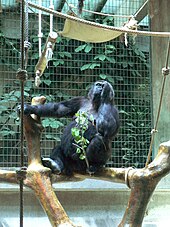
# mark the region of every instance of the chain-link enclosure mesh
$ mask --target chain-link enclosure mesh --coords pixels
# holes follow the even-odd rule
[[[116,138],[113,142],[113,151],[111,160],[108,162],[108,166],[120,167],[127,166],[143,167],[147,156],[150,141],[151,121],[151,84],[149,51],[150,46],[148,37],[128,37],[128,46],[125,46],[123,35],[113,40],[103,43],[87,43],[58,36],[53,55],[53,60],[50,61],[41,78],[42,82],[38,89],[34,87],[35,67],[39,59],[38,38],[38,11],[33,8],[29,8],[29,20],[28,22],[29,34],[28,38],[32,45],[28,55],[28,64],[27,69],[29,77],[25,84],[25,102],[30,103],[32,97],[43,95],[47,97],[47,101],[59,101],[73,97],[86,94],[90,84],[97,80],[104,79],[108,81],[112,84],[115,91],[115,102],[120,112],[121,126],[118,134]],[[20,83],[16,78],[16,73],[20,65],[20,5],[14,1],[9,1],[1,0],[0,27],[0,95],[1,93],[0,106],[0,167],[15,167],[20,165],[20,130],[19,121],[15,110],[20,101]],[[144,1],[138,0],[134,1],[114,0],[93,0],[95,1],[84,0],[84,9],[89,9],[95,11],[117,15],[134,15],[141,6]],[[64,127],[70,119],[43,119],[43,124],[45,128],[41,141],[42,155],[48,157],[52,149],[59,142]],[[89,20],[114,26],[121,26],[129,19],[125,17],[118,17],[95,15],[93,13],[83,12],[81,16]],[[46,13],[42,12],[42,30],[43,34],[42,43],[42,49],[43,49],[50,30],[50,16]],[[54,9],[67,13],[69,9],[68,5],[63,1],[54,1]],[[53,31],[61,31],[65,20],[54,17],[53,26]],[[147,16],[139,24],[141,29],[146,29],[149,27]],[[42,5],[49,8],[50,4],[50,0],[42,0]],[[77,6],[77,0],[66,1]],[[25,144],[25,163],[27,160],[27,149]],[[77,10],[73,8],[74,11],[77,15]],[[38,0],[33,2],[38,4]]]

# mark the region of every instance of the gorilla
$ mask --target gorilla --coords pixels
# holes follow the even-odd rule
[[[44,166],[51,168],[52,172],[57,174],[64,173],[68,175],[72,175],[73,171],[94,173],[102,168],[106,163],[111,156],[111,149],[112,141],[118,131],[119,127],[119,114],[117,109],[114,104],[114,91],[110,83],[106,81],[96,81],[92,86],[88,93],[88,97],[76,97],[69,100],[64,101],[57,103],[49,103],[42,105],[32,105],[24,104],[24,115],[35,114],[41,117],[54,117],[58,118],[63,117],[72,117],[72,121],[65,129],[62,136],[60,144],[54,148],[49,158],[42,158],[42,162]],[[76,120],[75,114],[79,111],[86,112],[88,116],[88,127],[83,136],[89,141],[85,151],[89,166],[88,168],[85,160],[80,159],[80,154],[77,153],[74,138],[71,132],[72,128],[76,126]],[[93,123],[90,117],[92,114],[93,119]]]

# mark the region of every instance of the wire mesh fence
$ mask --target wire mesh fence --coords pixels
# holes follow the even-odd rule
[[[151,90],[150,59],[149,49],[150,50],[149,38],[143,37],[128,37],[128,46],[125,46],[123,35],[110,41],[102,43],[88,43],[59,36],[56,42],[52,60],[50,61],[41,78],[41,83],[38,89],[34,86],[35,68],[39,58],[38,39],[38,10],[29,7],[29,40],[33,47],[29,50],[27,72],[28,70],[28,79],[25,84],[25,102],[30,103],[32,97],[36,96],[45,95],[48,101],[61,101],[69,98],[86,94],[90,84],[97,80],[103,79],[107,80],[112,84],[115,91],[115,102],[118,107],[120,113],[121,125],[119,132],[116,138],[113,142],[113,148],[112,157],[107,166],[119,167],[126,166],[144,167],[149,146],[152,116],[151,111],[151,101],[152,97]],[[20,130],[19,121],[15,110],[20,101],[20,84],[16,77],[16,73],[20,65],[20,5],[14,1],[5,1],[1,0],[0,27],[0,92],[1,96],[0,105],[0,167],[16,167],[20,165]],[[90,1],[84,1],[84,9],[92,10],[114,15],[134,15],[141,5],[141,1],[124,1],[120,0],[112,1]],[[45,130],[42,136],[41,145],[42,156],[48,157],[53,147],[58,144],[64,127],[70,119],[43,119],[43,123]],[[120,26],[127,21],[127,17],[116,17],[101,15],[95,15],[90,12],[83,12],[81,16],[89,20],[114,26]],[[44,46],[50,30],[50,16],[46,13],[42,13],[42,50]],[[54,9],[59,10],[65,13],[70,12],[70,8],[66,2],[62,1],[54,1]],[[64,19],[54,17],[53,24],[53,30],[58,32],[63,29]],[[149,24],[147,16],[140,23],[140,29],[148,29]],[[50,0],[43,0],[42,5],[46,7],[50,6]],[[78,1],[66,1],[76,7]],[[25,144],[25,162],[27,162],[27,149]],[[71,8],[77,14],[77,9]],[[38,4],[38,1],[31,1],[34,2]]]

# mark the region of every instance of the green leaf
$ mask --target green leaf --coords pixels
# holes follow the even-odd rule
[[[132,67],[134,66],[134,62],[128,62],[129,66]]]
[[[87,44],[84,50],[86,54],[87,53],[88,53],[92,50],[93,46],[92,44]]]
[[[13,135],[11,136],[15,135],[16,132],[11,130],[1,130],[0,133],[1,136],[6,136]]]
[[[141,51],[137,48],[135,48],[134,51],[136,54],[136,55],[140,56],[145,59],[145,56],[142,51]]]
[[[36,36],[32,39],[33,43],[39,42],[37,41],[39,40],[37,36]]]
[[[103,80],[105,80],[107,77],[107,75],[105,74],[99,74],[99,77]]]
[[[103,20],[103,24],[108,24],[106,23],[114,20],[113,16],[106,16]]]
[[[63,122],[62,124],[61,122],[56,120],[52,120],[50,124],[51,128],[56,128],[56,129],[63,126]]]
[[[60,59],[56,61],[53,61],[53,65],[56,66],[60,65],[64,65],[64,60]]]
[[[116,47],[113,45],[106,45],[106,48],[109,49],[116,50]]]
[[[50,85],[52,81],[48,79],[47,80],[43,80],[43,81],[46,85],[50,86]]]
[[[5,106],[0,105],[0,112],[7,111],[9,109]]]
[[[75,50],[76,53],[82,51],[86,46],[86,44],[78,46]]]
[[[104,61],[106,59],[106,55],[102,54],[98,55],[97,54],[94,58],[94,60],[100,59],[98,60]]]
[[[56,42],[56,43],[60,43],[61,42],[62,44],[62,37],[60,36],[58,36]]]
[[[33,53],[31,57],[31,59],[37,59],[35,60],[39,59],[39,54],[37,53]]]
[[[83,71],[90,68],[91,63],[87,64],[86,64],[81,67],[80,70]]]
[[[63,126],[63,122],[62,124],[61,122],[54,119],[44,119],[42,122],[43,127],[49,127],[54,128],[58,128]]]
[[[43,127],[49,127],[50,125],[50,119],[45,119],[41,121],[43,122],[42,123]]]
[[[112,57],[110,57],[106,56],[106,58],[109,62],[114,63],[116,62],[114,58]]]
[[[104,61],[106,59],[106,55],[102,54],[100,54],[94,57],[95,60],[98,59],[101,61]]]
[[[61,139],[57,136],[51,135],[52,134],[47,134],[46,133],[45,138],[55,140],[59,142],[60,140]]]
[[[119,81],[123,81],[124,80],[122,76],[116,76],[116,80]]]
[[[100,67],[100,64],[98,63],[93,63],[90,65],[90,69],[93,69],[97,67]]]
[[[109,76],[107,76],[107,80],[112,84],[116,83],[115,82],[113,77]]]
[[[72,57],[71,53],[64,51],[62,52],[58,52],[59,56],[62,58],[69,57],[67,58],[72,58]]]
[[[141,75],[137,70],[133,70],[132,73],[134,76],[138,76],[141,77]]]
[[[79,158],[82,160],[86,159],[85,158],[85,155],[84,154],[80,154]]]
[[[123,68],[127,68],[128,67],[128,63],[127,62],[123,62],[122,64]]]
[[[80,154],[81,153],[81,149],[79,148],[77,148],[76,151],[76,153]]]
[[[129,113],[123,110],[120,110],[119,113],[124,114],[128,116],[129,116]]]
[[[79,135],[79,129],[75,127],[73,128],[72,128],[71,132],[73,136],[73,137],[77,138]]]
[[[105,55],[113,53],[113,50],[105,50],[105,54],[107,54]]]
[[[66,57],[71,58],[72,58],[72,56],[70,52],[64,52]]]
[[[127,125],[131,127],[135,127],[133,123],[126,123]]]
[[[21,96],[21,92],[20,91],[16,91],[12,94],[16,97],[19,98]]]
[[[21,96],[21,92],[19,91],[15,91],[13,94],[15,97],[20,98]],[[29,93],[25,91],[24,92],[24,96],[29,97]]]

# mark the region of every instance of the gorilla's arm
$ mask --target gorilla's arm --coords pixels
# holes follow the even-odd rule
[[[98,117],[96,123],[97,132],[104,138],[108,139],[112,139],[117,133],[120,124],[119,121],[119,116],[118,111],[116,107],[110,104],[108,104],[102,103],[98,111]]]
[[[34,114],[41,117],[58,117],[56,118],[65,117],[71,117],[79,110],[86,100],[84,97],[77,97],[67,101],[63,101],[58,103],[49,103],[42,105],[31,105],[25,104],[24,107],[24,113],[25,115]]]
[[[105,82],[101,93],[101,103],[98,110],[98,117],[96,123],[96,127],[99,134],[104,138],[108,139],[112,139],[117,133],[119,126],[119,114],[117,109],[114,105],[114,91],[110,84]]]

